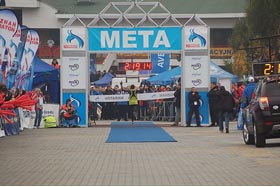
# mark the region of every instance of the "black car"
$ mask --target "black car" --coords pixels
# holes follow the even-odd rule
[[[251,101],[245,109],[244,118],[244,122],[243,139],[246,144],[254,144],[258,147],[264,147],[266,143],[266,139],[276,138],[280,138],[280,81],[278,78],[275,80],[260,80],[257,84],[253,93]]]

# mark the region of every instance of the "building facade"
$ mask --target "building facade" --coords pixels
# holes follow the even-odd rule
[[[116,6],[108,0],[30,0],[5,0],[5,5],[0,8],[8,8],[14,10],[18,18],[19,23],[38,30],[40,37],[40,46],[38,52],[39,57],[49,62],[54,58],[60,59],[60,30],[66,22],[68,22],[74,15],[80,19],[86,25],[90,24],[94,26],[109,26],[105,24],[111,24],[118,21],[120,26],[126,26],[125,20],[119,20],[117,14],[124,13],[139,15],[132,22],[142,18],[147,11],[151,15],[152,21],[148,19],[144,20],[143,24],[156,24],[160,24],[164,22],[164,25],[173,24],[175,19],[176,24],[183,26],[191,16],[195,15],[203,20],[210,28],[210,56],[212,61],[219,65],[223,65],[225,61],[231,60],[232,52],[229,43],[229,39],[231,35],[233,26],[238,19],[246,17],[245,10],[247,6],[248,0],[211,0],[207,1],[201,0],[158,0],[159,4],[154,3],[155,8],[148,7],[142,8],[135,6],[128,12],[125,6]],[[179,65],[180,61],[177,54],[171,54],[172,61],[171,65],[175,66]],[[104,54],[96,54],[97,64],[104,64]],[[129,54],[118,55],[118,58],[125,59],[123,56],[129,58]],[[122,2],[127,3],[129,0],[116,0],[113,2]],[[155,2],[153,1],[145,0],[142,2]],[[149,54],[143,54],[142,57],[144,58]],[[146,9],[144,14],[141,8]],[[96,21],[100,15],[104,15]],[[149,12],[149,8],[154,11]]]

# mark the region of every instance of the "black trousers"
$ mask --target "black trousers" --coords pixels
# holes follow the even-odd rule
[[[199,108],[197,107],[192,107],[194,108],[189,108],[188,117],[187,126],[190,126],[191,122],[191,121],[193,114],[195,114],[196,122],[196,123],[199,127],[200,123],[199,110]]]
[[[131,114],[131,118],[132,122],[136,119],[137,111],[137,105],[129,105],[129,107]]]
[[[209,104],[210,115],[211,119],[211,125],[217,124],[218,126],[219,122],[219,118],[218,107],[215,103],[210,103],[212,104]]]
[[[117,108],[117,118],[119,121],[122,117],[124,120],[127,120],[128,116],[127,117],[128,111],[128,105],[118,105]]]

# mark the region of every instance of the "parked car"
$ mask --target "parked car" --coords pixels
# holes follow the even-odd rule
[[[280,138],[280,79],[277,78],[277,80],[260,80],[257,84],[253,93],[251,101],[245,109],[244,118],[244,122],[243,139],[246,144],[254,144],[258,147],[265,147],[266,139],[276,138]]]

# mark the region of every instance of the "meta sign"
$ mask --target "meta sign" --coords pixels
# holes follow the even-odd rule
[[[182,29],[179,27],[162,27],[160,28],[88,28],[89,51],[106,51],[104,50],[113,51],[160,51],[181,50],[182,46],[181,36],[182,34]]]

